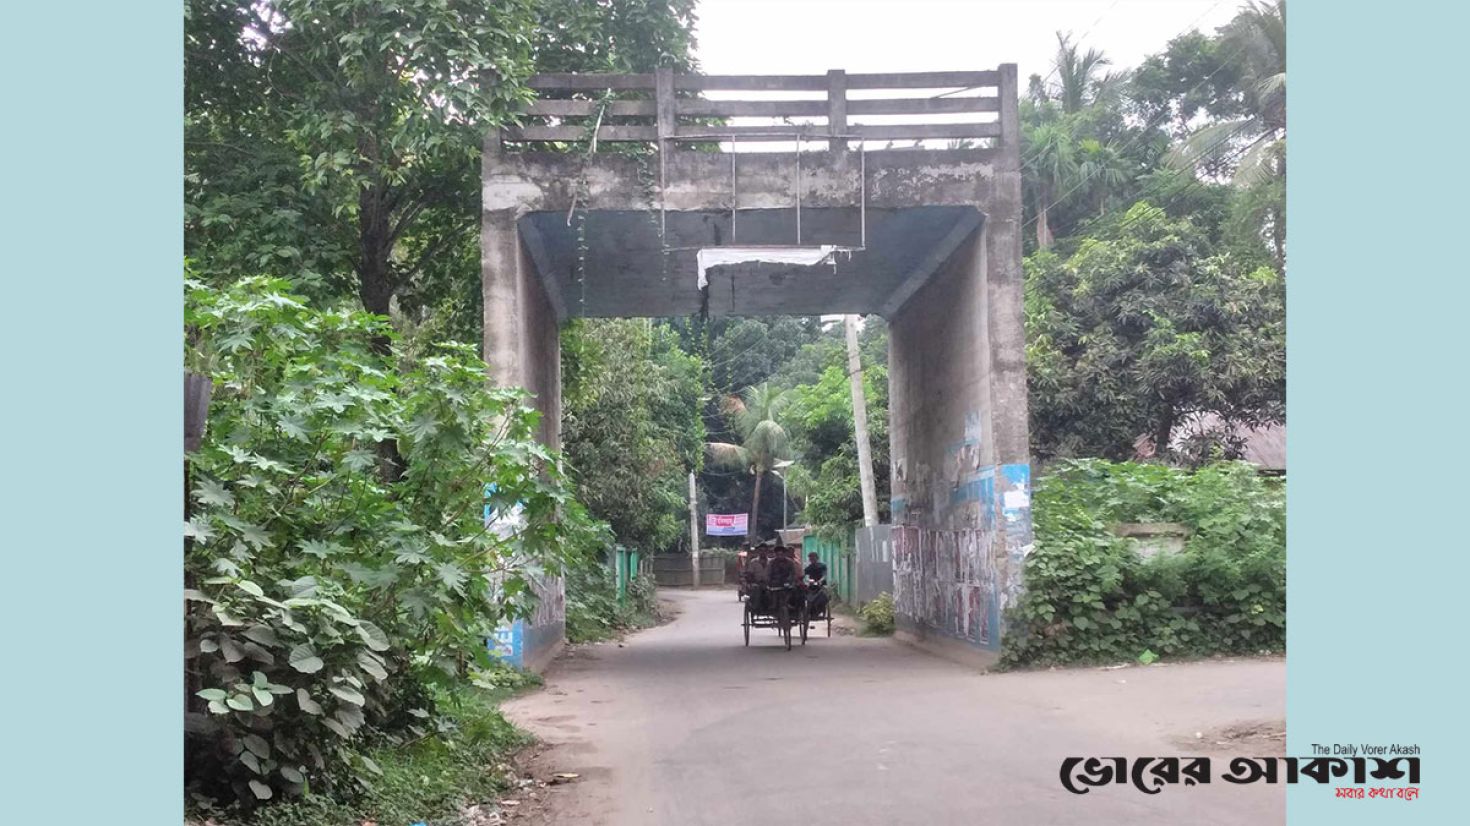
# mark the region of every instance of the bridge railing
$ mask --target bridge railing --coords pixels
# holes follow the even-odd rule
[[[525,108],[521,125],[506,128],[501,134],[508,141],[544,142],[607,141],[653,142],[826,140],[832,149],[845,149],[853,141],[934,140],[967,141],[980,146],[1008,140],[1015,128],[1016,70],[1012,63],[994,70],[867,74],[833,70],[824,75],[696,75],[663,70],[650,74],[541,74],[529,80],[538,97]],[[804,93],[805,99],[757,99],[757,94]],[[747,99],[706,99],[705,93],[751,93]],[[891,122],[861,124],[852,120],[877,116]],[[729,119],[766,119],[765,123],[720,123]],[[970,116],[965,122],[933,122],[956,116]]]

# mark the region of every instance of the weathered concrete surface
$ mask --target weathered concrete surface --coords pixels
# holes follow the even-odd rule
[[[1021,291],[1021,190],[1016,67],[1004,64],[997,73],[999,133],[995,146],[977,149],[728,153],[671,149],[667,140],[656,156],[509,151],[498,135],[487,136],[483,160],[483,252],[486,359],[497,382],[528,386],[545,417],[545,438],[555,446],[558,415],[555,326],[570,316],[880,313],[891,321],[889,369],[896,606],[905,631],[922,642],[932,638],[992,656],[999,646],[1003,611],[1019,592],[1021,568],[1031,543],[1030,483]],[[708,291],[697,291],[694,265],[698,246],[854,244],[862,237],[859,207],[866,204],[866,248],[830,267],[732,266],[712,270]],[[802,230],[798,235],[796,205],[801,204]]]
[[[552,796],[547,811],[524,803],[513,822],[660,826],[798,822],[823,826],[879,824],[1267,824],[1284,822],[1284,786],[1263,784],[1172,787],[1148,796],[1127,785],[1094,789],[1084,796],[1070,794],[1058,783],[1059,764],[1067,756],[1207,755],[1219,765],[1233,753],[1193,736],[1243,722],[1284,720],[1285,663],[1269,660],[984,675],[885,639],[818,638],[787,653],[766,630],[742,648],[738,605],[731,590],[666,592],[684,611],[674,623],[633,635],[622,649],[614,644],[574,650],[551,667],[545,689],[506,704],[511,717],[554,745],[538,759],[542,772],[577,772],[577,782],[541,791]]]

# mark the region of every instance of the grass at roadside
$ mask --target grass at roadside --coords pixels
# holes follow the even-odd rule
[[[523,672],[502,670],[480,685],[466,684],[440,698],[439,705],[445,721],[441,729],[413,742],[398,744],[383,743],[362,751],[383,773],[374,779],[372,788],[349,800],[336,800],[314,795],[266,806],[249,815],[236,810],[196,810],[190,819],[228,826],[353,826],[365,822],[396,826],[418,823],[440,826],[457,823],[463,806],[499,798],[510,788],[506,762],[531,739],[506,720],[497,707],[504,699],[541,682],[537,676]]]

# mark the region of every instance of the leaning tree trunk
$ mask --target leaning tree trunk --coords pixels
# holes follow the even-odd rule
[[[758,516],[764,471],[757,471],[755,478],[752,508],[748,526],[747,539],[751,544],[755,543],[758,533]]]
[[[1038,187],[1038,206],[1037,215],[1036,238],[1038,249],[1045,250],[1050,249],[1054,242],[1054,237],[1049,222],[1049,196],[1047,187]]]

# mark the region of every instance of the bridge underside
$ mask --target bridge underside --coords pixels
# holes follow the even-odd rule
[[[559,326],[571,317],[878,313],[888,319],[895,598],[901,632],[943,651],[987,659],[999,649],[1003,610],[1020,591],[1022,562],[1031,545],[1030,484],[1022,304],[1019,139],[1015,129],[1014,66],[999,71],[999,139],[991,147],[930,150],[855,151],[834,140],[825,152],[753,153],[678,150],[662,139],[651,156],[514,151],[498,134],[487,137],[483,164],[482,266],[486,355],[493,381],[528,388],[543,413],[541,440],[559,447],[560,395]],[[698,286],[697,250],[796,244],[857,248],[814,266],[745,262],[708,269],[708,287]]]
[[[971,206],[919,206],[862,211],[851,207],[820,207],[801,210],[802,237],[826,244],[857,248],[866,234],[866,248],[835,254],[833,263],[809,266],[757,262],[711,267],[707,295],[698,286],[696,249],[729,246],[733,235],[742,246],[795,245],[796,209],[742,210],[734,220],[728,210],[664,212],[604,209],[582,213],[569,223],[565,212],[534,212],[519,218],[518,227],[542,286],[559,317],[671,317],[698,314],[748,316],[893,313],[984,220],[980,212]]]

